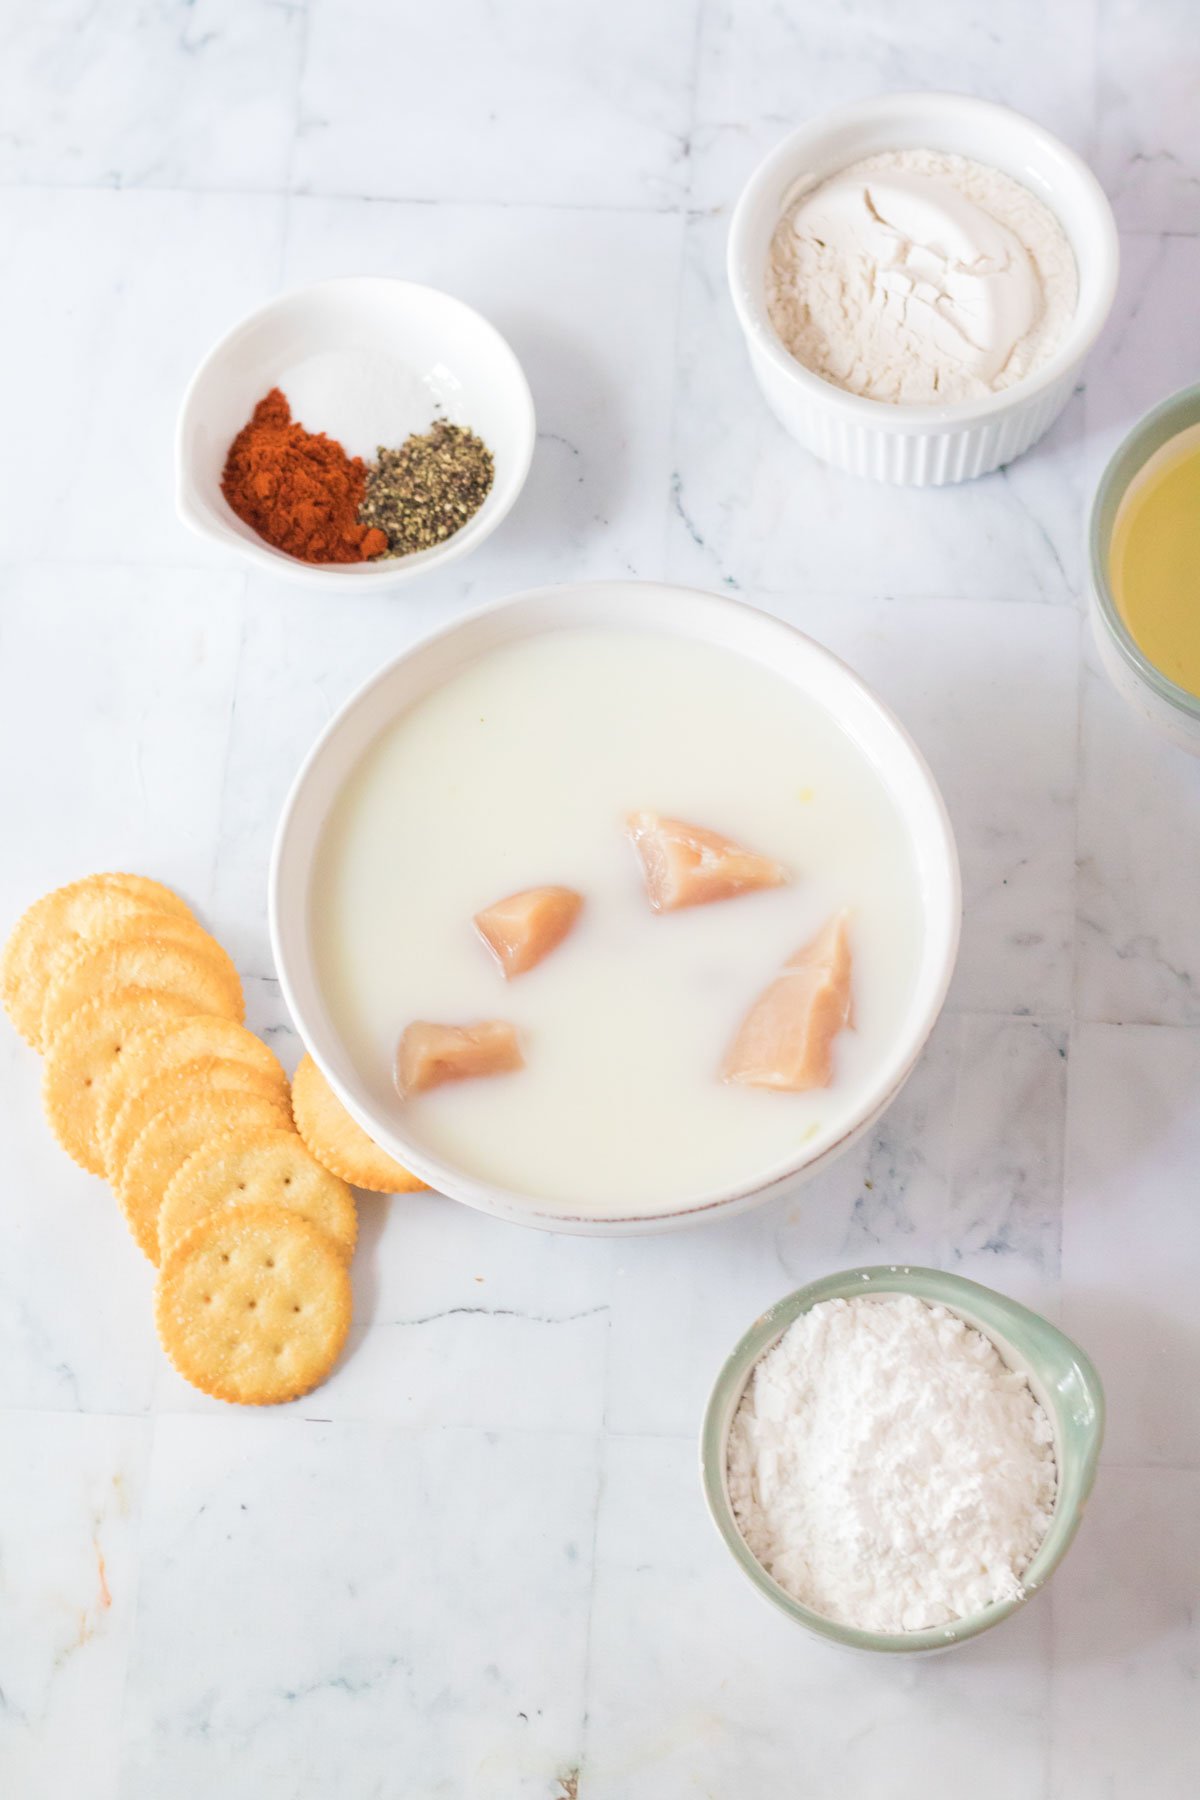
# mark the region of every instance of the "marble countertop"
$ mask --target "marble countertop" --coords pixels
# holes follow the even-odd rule
[[[39,1116],[37,1059],[0,1030],[0,1789],[8,1800],[428,1800],[742,1800],[972,1793],[974,1800],[1190,1800],[1200,1786],[1196,1519],[1200,1518],[1200,924],[1200,766],[1146,734],[1097,672],[1082,611],[1084,506],[1106,453],[1141,409],[1197,375],[1200,149],[1191,0],[915,1],[594,0],[391,6],[387,0],[69,0],[8,11],[0,28],[0,264],[5,302],[0,460],[0,923],[48,887],[94,868],[135,867],[179,885],[240,961],[254,1025],[294,1060],[265,930],[265,869],[277,809],[302,751],[353,686],[418,634],[482,598],[579,575],[661,577],[736,593],[797,623],[851,661],[907,721],[942,782],[962,847],[967,923],[951,1000],[911,1085],[865,1143],[791,1202],[669,1239],[597,1242],[528,1234],[434,1197],[364,1201],[352,1349],[327,1387],[279,1412],[238,1412],[194,1395],[162,1362],[150,1321],[151,1279],[104,1190],[61,1156]],[[1112,1411],[1102,1470],[1084,1531],[1050,1589],[1007,1626],[948,1658],[903,1665],[836,1655],[763,1607],[721,1548],[701,1508],[695,1436],[704,1394],[731,1341],[766,1302],[832,1268],[894,1258],[948,1266],[1030,1301],[1075,1333],[1101,1366]],[[1048,439],[1014,467],[963,488],[915,493],[857,484],[814,463],[777,430],[753,388],[722,281],[730,204],[757,157],[794,121],[840,99],[919,85],[965,89],[1027,109],[1088,156],[1117,206],[1125,259],[1117,307],[1079,391]],[[389,597],[331,600],[245,572],[175,522],[171,430],[183,383],[206,346],[245,309],[308,277],[395,272],[455,290],[494,319],[525,361],[541,424],[531,481],[509,522],[467,563]]]

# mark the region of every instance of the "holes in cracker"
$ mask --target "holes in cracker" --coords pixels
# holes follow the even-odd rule
[[[273,1269],[275,1265],[274,1257],[266,1257],[264,1260],[264,1268]]]
[[[252,1297],[247,1300],[247,1308],[252,1309],[256,1308],[257,1302],[256,1298]]]

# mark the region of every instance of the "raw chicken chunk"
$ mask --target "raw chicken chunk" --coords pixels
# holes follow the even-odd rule
[[[573,927],[583,903],[581,895],[567,887],[547,886],[520,891],[477,913],[473,924],[496,959],[506,980],[532,968],[561,943]]]
[[[454,1026],[421,1020],[410,1024],[402,1035],[396,1053],[394,1075],[396,1090],[403,1100],[450,1081],[498,1074],[523,1068],[524,1062],[515,1028],[507,1021],[487,1020],[468,1026]]]
[[[834,917],[811,942],[796,953],[751,1008],[741,1026],[724,1062],[723,1079],[727,1082],[793,1092],[828,1086],[832,1076],[832,1042],[844,1027],[853,1026],[851,956],[844,913]]]
[[[642,868],[648,900],[654,912],[664,912],[732,897],[743,893],[785,884],[788,872],[777,862],[752,852],[713,831],[643,810],[630,814],[626,825]]]

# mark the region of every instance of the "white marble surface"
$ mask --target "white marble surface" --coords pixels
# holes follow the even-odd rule
[[[483,597],[573,575],[661,576],[734,591],[798,622],[854,662],[902,713],[943,781],[960,839],[969,911],[952,1001],[910,1086],[868,1141],[792,1202],[676,1239],[591,1243],[524,1234],[434,1198],[365,1201],[351,1352],[326,1388],[278,1414],[239,1413],[199,1398],[165,1367],[150,1327],[150,1279],[104,1191],[59,1154],[39,1119],[36,1059],[0,1033],[0,1791],[7,1800],[427,1800],[923,1799],[929,1792],[1071,1800],[1190,1800],[1200,1789],[1200,1340],[1195,1321],[1200,1265],[1200,766],[1155,742],[1114,700],[1091,660],[1081,606],[1085,498],[1112,443],[1145,405],[1197,375],[1200,131],[1191,0],[928,0],[758,5],[755,0],[461,0],[422,8],[379,0],[59,0],[0,18],[0,392],[0,917],[5,925],[36,892],[93,867],[132,865],[179,884],[238,956],[254,1023],[294,1058],[264,930],[264,871],[276,811],[299,755],[352,686],[417,633]],[[1058,1316],[1096,1355],[1110,1392],[1111,1426],[1092,1514],[1052,1588],[1008,1627],[949,1658],[900,1666],[836,1657],[766,1610],[730,1566],[703,1514],[695,1471],[698,1409],[729,1343],[764,1303],[831,1268],[899,1257],[962,1269]],[[921,84],[962,88],[1024,106],[1091,157],[1124,229],[1122,293],[1082,389],[1047,442],[1016,467],[963,490],[893,494],[828,473],[782,438],[753,393],[722,284],[722,242],[739,182],[789,123],[834,100]],[[213,336],[286,281],[378,269],[450,286],[493,316],[526,362],[542,427],[531,481],[507,526],[464,566],[390,599],[332,602],[243,573],[174,522],[170,434],[182,383]]]

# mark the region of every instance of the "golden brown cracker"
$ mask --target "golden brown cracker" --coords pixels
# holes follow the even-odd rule
[[[46,995],[42,1018],[42,1032],[47,1042],[77,1007],[97,995],[130,985],[179,995],[191,1002],[193,1012],[212,1012],[241,1022],[245,1013],[240,981],[227,958],[222,961],[197,941],[180,941],[169,929],[149,935],[132,935],[113,938],[82,949],[52,982]],[[170,926],[186,922],[157,920]]]
[[[164,884],[146,876],[125,872],[109,873],[93,878],[128,892],[145,903],[148,908],[177,916],[194,917],[192,910],[182,898]]]
[[[422,1191],[427,1185],[383,1152],[342,1106],[310,1055],[304,1055],[293,1080],[292,1099],[296,1128],[313,1156],[332,1173],[362,1189],[386,1193]]]
[[[42,1030],[43,1044],[47,1043],[68,1012],[72,975],[92,963],[104,949],[118,945],[132,945],[146,938],[173,943],[202,955],[218,967],[225,981],[240,991],[240,981],[233,963],[221,946],[196,920],[159,913],[141,912],[124,921],[110,932],[79,947],[69,962],[57,972],[48,989],[43,1008]]]
[[[186,1063],[170,1066],[141,1085],[122,1106],[103,1145],[106,1175],[115,1187],[119,1187],[125,1163],[136,1140],[151,1118],[182,1096],[207,1092],[230,1091],[258,1095],[275,1101],[286,1116],[289,1112],[289,1093],[285,1077],[281,1084],[277,1072],[266,1073],[243,1062],[217,1057],[197,1057]]]
[[[188,1011],[188,1003],[177,996],[130,988],[102,995],[80,1007],[55,1036],[47,1051],[43,1074],[43,1103],[47,1119],[61,1146],[87,1171],[102,1175],[104,1168],[100,1131],[100,1104],[115,1072],[133,1052],[134,1045],[163,1022]]]
[[[143,1037],[119,1063],[98,1102],[97,1135],[105,1154],[117,1118],[129,1100],[166,1071],[207,1057],[241,1063],[260,1072],[275,1085],[284,1101],[288,1099],[289,1086],[286,1074],[272,1051],[257,1037],[236,1021],[211,1014],[195,1014],[164,1022],[161,1028]]]
[[[158,1211],[169,1182],[186,1160],[207,1142],[226,1138],[230,1133],[250,1127],[288,1129],[290,1117],[276,1099],[235,1090],[202,1093],[186,1092],[148,1120],[125,1161],[115,1192],[135,1241],[153,1263],[158,1261]]]
[[[347,1262],[324,1232],[286,1208],[263,1204],[231,1207],[200,1220],[176,1243],[163,1265],[156,1288],[156,1328],[165,1353],[185,1380],[212,1397],[240,1404],[277,1404],[299,1397],[327,1378],[342,1350],[350,1324],[352,1299]]]
[[[357,1230],[355,1203],[349,1186],[315,1160],[294,1131],[256,1129],[236,1132],[228,1138],[202,1147],[176,1172],[165,1192],[158,1219],[160,1252],[162,1259],[197,1221],[226,1206],[270,1203],[296,1212],[330,1236],[348,1260],[353,1251]]]
[[[142,877],[119,874],[92,875],[48,893],[29,907],[11,932],[0,960],[0,993],[14,1025],[36,1048],[42,1048],[42,1014],[48,986],[85,944],[106,938],[142,914],[168,914],[190,920],[192,915],[184,903],[166,887]]]

